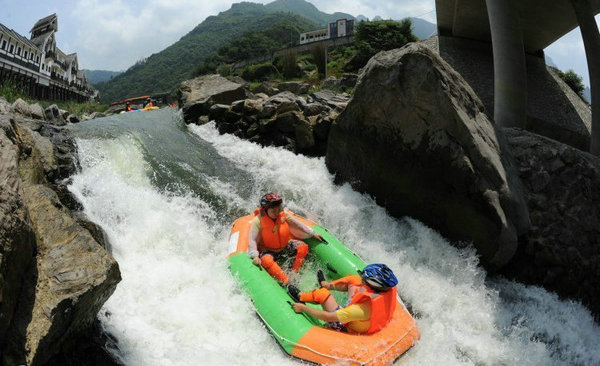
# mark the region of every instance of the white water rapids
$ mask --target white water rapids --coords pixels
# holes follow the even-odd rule
[[[82,201],[86,215],[106,231],[123,278],[99,314],[103,328],[117,339],[114,356],[127,365],[298,365],[302,362],[285,355],[256,315],[250,302],[230,275],[225,259],[232,220],[253,209],[262,193],[269,191],[281,192],[288,208],[310,213],[366,262],[387,262],[400,280],[399,293],[415,314],[422,336],[417,345],[395,363],[405,365],[600,365],[600,330],[585,307],[570,301],[563,301],[542,289],[499,279],[486,279],[473,249],[456,249],[437,233],[415,220],[392,218],[368,196],[353,191],[349,185],[336,186],[322,159],[304,157],[278,148],[265,148],[229,135],[219,135],[213,124],[186,127],[175,113],[168,111],[129,114],[89,121],[73,126],[79,149],[82,170],[73,178],[69,188]]]

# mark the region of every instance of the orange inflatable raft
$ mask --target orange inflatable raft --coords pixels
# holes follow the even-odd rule
[[[234,222],[230,237],[228,259],[230,270],[252,300],[257,312],[275,338],[286,352],[292,356],[318,364],[355,365],[389,365],[413,346],[421,336],[415,321],[399,297],[393,318],[381,331],[370,335],[351,334],[329,329],[325,323],[306,314],[296,314],[288,303],[292,300],[287,291],[264,271],[253,265],[246,253],[251,220],[254,216],[250,215],[239,218]],[[365,263],[323,228],[297,215],[296,218],[302,221],[326,239],[327,244],[310,239],[305,240],[310,246],[309,254],[325,272],[328,279],[335,279],[352,274],[364,268]]]

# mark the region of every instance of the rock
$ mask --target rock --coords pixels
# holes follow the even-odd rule
[[[284,133],[294,133],[296,126],[302,123],[303,119],[301,113],[294,111],[290,111],[278,114],[275,120],[276,124],[278,130]]]
[[[68,120],[67,119],[70,113],[69,111],[61,109],[59,109],[59,112],[61,116],[62,116],[64,120]]]
[[[506,267],[502,269],[502,274],[508,277],[527,284],[542,285],[550,291],[581,301],[596,315],[600,315],[600,272],[593,268],[600,268],[600,184],[600,158],[567,145],[525,130],[509,128],[504,130],[516,161],[523,184],[525,196],[528,202],[532,227],[521,239],[523,245]],[[556,162],[558,157],[562,158],[562,163]]]
[[[353,73],[344,73],[342,77],[339,82],[339,87],[348,89],[349,88],[354,88],[358,80],[358,75]]]
[[[16,143],[16,134],[10,123],[8,114],[0,114],[0,181],[2,185],[0,192],[0,291],[1,298],[0,305],[0,346],[5,343],[8,329],[13,320],[13,315],[22,290],[21,285],[34,256],[35,240],[33,229],[29,223],[27,210],[24,206],[19,194],[20,182],[18,172],[20,150]]]
[[[452,240],[472,241],[484,264],[491,268],[500,268],[512,258],[518,246],[518,236],[525,233],[529,227],[529,218],[519,179],[511,162],[509,150],[501,134],[486,116],[481,102],[464,79],[436,54],[420,44],[411,43],[403,48],[379,53],[371,59],[362,71],[350,102],[331,127],[327,151],[326,164],[338,182],[350,182],[357,190],[371,194],[396,217],[413,216]],[[315,100],[323,100],[332,105],[332,98],[322,92],[312,95]]]
[[[4,98],[0,97],[0,113],[9,113],[11,110],[11,106]]]
[[[263,109],[264,110],[272,106],[275,108],[276,113],[280,114],[291,111],[300,111],[300,106],[297,99],[301,99],[294,94],[288,91],[282,92],[270,97],[265,101]]]
[[[22,197],[34,228],[37,245],[35,272],[26,280],[29,290],[34,292],[31,308],[19,308],[16,313],[13,326],[9,335],[10,339],[4,359],[5,364],[31,364],[41,365],[60,350],[60,346],[64,339],[85,329],[91,325],[102,305],[114,291],[120,279],[120,273],[117,264],[109,253],[94,240],[88,231],[79,226],[60,202],[54,191],[44,185],[32,185],[23,188]]]
[[[278,85],[278,89],[281,91],[288,91],[293,93],[297,95],[302,94],[307,94],[310,87],[310,84],[303,82],[299,82],[291,81],[289,82],[280,82]]]
[[[53,104],[48,107],[44,110],[45,118],[47,122],[58,126],[62,126],[66,124],[66,122],[62,116],[58,107],[56,104]]]
[[[31,118],[38,120],[44,120],[45,116],[45,115],[44,111],[42,107],[39,103],[35,103],[30,105],[31,114]]]
[[[310,95],[313,101],[314,102],[318,102],[330,106],[331,108],[335,108],[339,110],[343,110],[347,105],[350,98],[346,95],[342,94],[338,94],[330,90],[325,89],[318,92],[314,93]]]
[[[340,85],[340,80],[338,79],[334,76],[328,76],[321,84],[321,88],[324,89],[338,89]]]
[[[72,123],[76,123],[80,122],[79,118],[74,114],[69,114],[67,118],[66,117],[67,122]]]
[[[260,114],[262,112],[263,106],[262,100],[245,99],[243,109],[244,116],[252,116]],[[268,99],[268,96],[267,98],[264,99]]]
[[[245,100],[239,100],[231,103],[231,111],[241,114],[243,113],[244,109]]]
[[[16,113],[20,114],[27,117],[31,117],[32,112],[30,107],[29,104],[20,98],[19,98],[13,103],[12,108],[12,110]]]
[[[274,87],[274,83],[269,81],[264,81],[266,82],[263,82],[252,91],[256,94],[264,94],[268,96],[272,96],[280,92],[280,90]]]
[[[214,104],[209,108],[209,112],[208,115],[210,120],[220,121],[223,119],[224,113],[228,111],[230,107],[228,105],[222,104]]]
[[[183,82],[179,88],[179,104],[182,108],[184,119],[188,124],[197,121],[199,116],[208,114],[210,107],[214,104],[230,104],[234,101],[238,100],[245,99],[246,93],[243,84],[233,82],[217,74],[205,75],[189,80]]]
[[[320,116],[317,117],[316,122],[313,127],[314,133],[316,137],[324,141],[326,141],[328,137],[331,126],[333,122],[337,117],[337,113],[335,118],[331,118],[329,115],[324,117]]]
[[[294,135],[298,152],[308,152],[315,147],[315,141],[312,128],[309,122],[305,120],[301,120],[295,127],[294,131]]]
[[[312,103],[308,103],[307,105],[303,110],[304,115],[308,117],[311,116],[318,115],[324,112],[328,112],[332,109],[326,105],[320,103],[316,103],[314,102]]]
[[[100,112],[94,112],[90,115],[90,119],[101,118],[106,117],[106,115],[104,113]]]
[[[48,138],[54,147],[54,160],[57,168],[47,173],[48,180],[52,183],[66,178],[72,175],[76,172],[79,163],[77,159],[77,147],[74,139],[69,130],[61,129],[46,124],[42,126],[39,131],[40,135]]]

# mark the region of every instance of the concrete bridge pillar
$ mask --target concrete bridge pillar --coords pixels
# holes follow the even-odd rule
[[[596,156],[600,156],[600,34],[594,16],[592,8],[588,0],[571,0],[579,24],[586,53],[590,82],[592,109],[592,127],[590,145],[590,152]]]
[[[523,42],[522,31],[514,0],[486,0],[487,9],[492,41],[494,68],[494,119],[497,124],[504,127],[525,127],[527,104],[527,82],[526,61]]]

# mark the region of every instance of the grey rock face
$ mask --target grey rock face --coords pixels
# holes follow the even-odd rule
[[[246,93],[243,84],[233,82],[219,75],[206,75],[185,81],[179,86],[179,104],[182,108],[184,119],[187,123],[195,123],[200,115],[207,115],[210,107],[214,104],[230,104],[237,100],[245,99]]]
[[[43,123],[34,131],[22,124],[19,116],[0,113],[0,346],[0,365],[42,365],[81,332],[90,326],[101,306],[113,292],[120,278],[118,266],[112,257],[79,222],[93,230],[98,240],[102,240],[101,231],[81,218],[75,218],[63,204],[53,189],[51,183],[65,177],[71,172],[76,161],[74,143],[65,130]]]
[[[30,105],[31,113],[31,118],[38,120],[44,120],[45,116],[44,110],[43,109],[41,105],[37,103]]]
[[[351,101],[331,127],[326,162],[338,181],[350,181],[356,189],[370,193],[396,217],[408,215],[417,218],[453,240],[473,241],[485,264],[493,268],[501,267],[509,261],[517,249],[519,235],[525,233],[529,226],[528,213],[519,182],[510,160],[508,149],[501,136],[483,112],[483,106],[466,82],[436,54],[420,44],[410,44],[400,49],[379,53],[370,60],[361,73]]]
[[[18,165],[19,155],[26,152],[21,150],[15,145],[16,135],[11,125],[8,115],[0,113],[0,182],[2,186],[0,190],[0,293],[1,297],[0,306],[0,347],[6,342],[9,326],[13,319],[16,306],[22,290],[22,285],[27,271],[32,261],[35,245],[35,239],[33,229],[29,223],[27,211],[19,195],[20,182],[18,172]]]
[[[47,122],[58,126],[62,126],[66,124],[66,122],[62,116],[58,107],[56,104],[53,104],[48,107],[44,110],[45,118]]]
[[[519,281],[543,286],[563,296],[580,300],[596,314],[600,314],[600,294],[597,290],[600,286],[600,158],[558,142],[523,130],[513,129],[505,129],[506,135],[519,169],[531,218],[531,228],[527,234],[522,237],[522,244],[513,259],[503,271],[505,275],[515,278]]]
[[[14,102],[12,106],[12,110],[16,113],[20,114],[27,117],[31,117],[31,108],[28,103],[23,100],[19,98]]]

